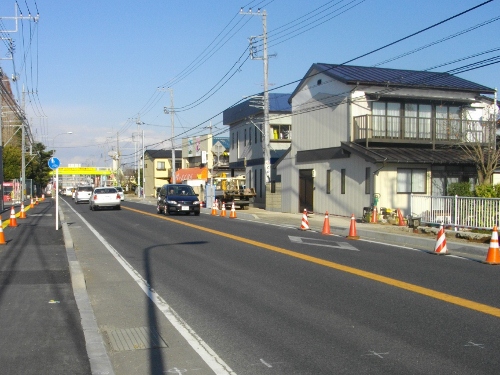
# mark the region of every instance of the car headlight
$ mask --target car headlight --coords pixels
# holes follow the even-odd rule
[[[193,205],[199,205],[200,203],[200,201],[193,201]]]
[[[177,204],[177,201],[169,200],[167,200],[166,203],[169,204]]]

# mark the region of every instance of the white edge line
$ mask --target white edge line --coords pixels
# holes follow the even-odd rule
[[[172,308],[168,305],[166,301],[153,290],[147,282],[98,232],[77,212],[66,202],[68,206],[87,226],[90,230],[108,250],[130,275],[138,285],[155,304],[169,321],[200,356],[209,367],[218,375],[237,375],[201,338]]]

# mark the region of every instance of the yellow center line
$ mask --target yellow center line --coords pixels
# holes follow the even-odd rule
[[[419,294],[439,300],[500,318],[500,309],[495,307],[465,299],[441,292],[377,274],[318,258],[282,248],[257,241],[234,235],[203,227],[195,224],[189,223],[127,207],[122,206],[122,208],[142,214],[158,218],[196,229],[224,237],[237,241],[279,253],[316,264],[331,268],[385,284]]]

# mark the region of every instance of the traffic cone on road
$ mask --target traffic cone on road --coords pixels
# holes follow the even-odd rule
[[[398,220],[398,226],[406,226],[401,210],[399,208],[397,210],[398,218],[399,222]]]
[[[308,210],[304,209],[302,217],[302,220],[300,228],[302,230],[308,230],[310,229],[308,221],[307,212],[307,211]]]
[[[373,209],[371,218],[370,223],[377,223],[377,209],[375,205],[373,208]]]
[[[237,218],[234,202],[233,201],[232,206],[230,212],[229,218]]]
[[[45,199],[45,195],[43,194],[42,193],[41,201],[44,201]]]
[[[3,230],[3,227],[0,222],[0,245],[2,245],[6,244],[5,238]]]
[[[489,247],[486,259],[483,263],[489,264],[496,265],[500,264],[500,252],[499,247],[498,232],[496,224],[493,228]]]
[[[34,203],[33,198],[31,198],[30,203],[30,208],[34,208]]]
[[[217,216],[217,203],[215,200],[212,205],[212,209],[211,214],[213,216]]]
[[[26,214],[24,208],[24,204],[22,201],[21,205],[21,209],[19,217],[19,219],[26,219]]]
[[[327,210],[325,213],[325,215],[324,222],[322,232],[322,234],[326,235],[330,235],[331,234],[329,220],[329,215]]]
[[[39,203],[39,199],[37,195],[35,202],[35,205],[38,205]]]
[[[356,226],[356,220],[354,214],[352,214],[351,219],[350,227],[348,236],[346,237],[349,239],[357,240],[360,238],[357,233]]]
[[[220,213],[220,217],[226,217],[226,211],[225,202],[222,202],[221,212]]]
[[[9,225],[11,227],[17,227],[17,220],[16,218],[14,206],[12,206],[11,209]]]
[[[441,255],[447,255],[448,253],[446,241],[446,238],[444,228],[442,223],[438,232],[437,239],[435,247],[434,254]]]

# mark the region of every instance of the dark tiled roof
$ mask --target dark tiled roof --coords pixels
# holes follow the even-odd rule
[[[410,148],[380,147],[374,147],[366,148],[360,145],[351,142],[349,143],[342,142],[342,148],[349,152],[353,152],[371,162],[376,163],[382,163],[384,162],[391,163],[410,164],[408,163],[431,164],[474,165],[474,161],[467,156],[465,152],[458,148],[432,149]]]
[[[342,82],[353,84],[388,85],[399,87],[410,87],[473,91],[479,93],[494,94],[494,89],[466,80],[448,73],[384,68],[343,65],[318,63],[313,65],[315,69],[324,73]]]
[[[256,101],[253,99],[249,99],[223,111],[223,125],[229,125],[238,122],[248,117],[257,115],[263,113],[263,109],[250,106],[251,102]],[[288,102],[291,94],[275,93],[269,93],[269,111],[272,113],[291,113],[291,106]]]
[[[172,154],[171,150],[146,150],[145,152],[145,156],[150,158],[153,159],[158,159],[171,158]],[[182,150],[176,150],[175,153],[176,158],[182,158]]]

